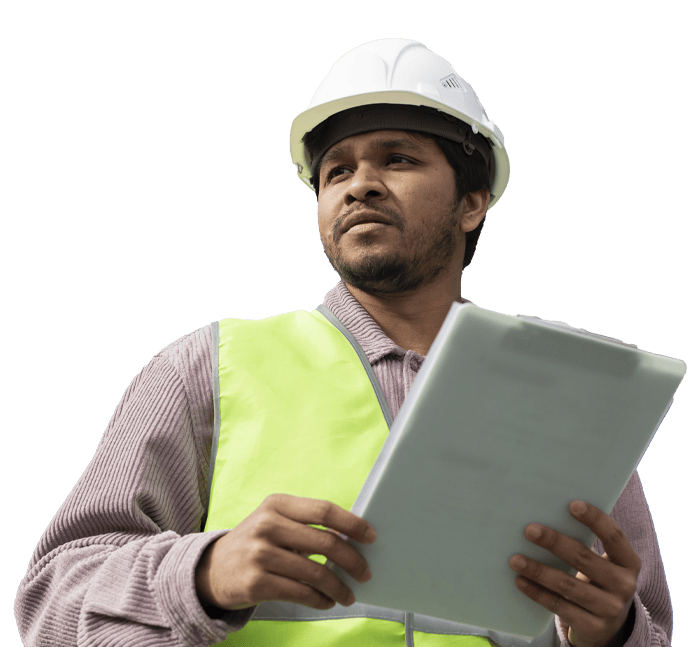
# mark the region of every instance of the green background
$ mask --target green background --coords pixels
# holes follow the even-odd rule
[[[315,197],[297,178],[288,153],[288,130],[338,56],[363,42],[382,37],[416,38],[449,60],[475,88],[490,116],[503,130],[511,163],[511,185],[487,219],[474,262],[463,275],[463,295],[489,309],[558,319],[673,357],[690,358],[686,329],[688,211],[683,200],[688,142],[681,107],[685,101],[683,31],[687,16],[674,13],[675,2],[655,2],[653,13],[633,3],[346,3],[284,4],[209,2],[64,2],[6,2],[0,11],[2,82],[2,189],[3,363],[5,546],[0,635],[3,645],[20,644],[11,609],[14,595],[41,534],[85,468],[126,386],[152,355],[179,336],[225,316],[255,318],[318,305],[337,279],[324,257],[317,232]],[[690,399],[686,383],[638,469],[655,522],[675,610],[677,646],[690,641],[683,619],[688,613],[685,501]]]

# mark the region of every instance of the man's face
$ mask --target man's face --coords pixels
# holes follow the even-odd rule
[[[460,206],[457,201],[454,171],[434,141],[405,131],[385,130],[352,136],[333,146],[323,157],[319,182],[318,214],[320,235],[326,255],[334,268],[345,282],[368,293],[394,293],[412,290],[430,283],[445,270],[461,271],[464,246],[458,221]]]

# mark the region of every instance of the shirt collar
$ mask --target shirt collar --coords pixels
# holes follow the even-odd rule
[[[327,293],[324,300],[324,305],[328,307],[354,337],[361,347],[370,363],[373,364],[385,356],[391,354],[403,357],[406,352],[386,336],[378,325],[364,308],[350,293],[343,281],[340,281],[334,288]]]
[[[364,352],[371,365],[388,355],[405,356],[405,351],[388,338],[378,325],[360,303],[351,294],[342,280],[327,293],[324,299],[324,305],[328,307],[354,337]],[[461,298],[461,303],[473,303],[467,299]]]

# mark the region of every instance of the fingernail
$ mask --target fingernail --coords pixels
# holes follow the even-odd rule
[[[376,539],[377,535],[375,530],[371,527],[369,527],[369,528],[366,532],[364,538],[367,543],[373,543]]]
[[[574,514],[581,515],[585,513],[587,509],[586,504],[582,501],[578,500],[571,503],[571,510]]]
[[[542,533],[541,529],[537,526],[533,525],[529,525],[527,529],[527,534],[529,538],[533,539],[537,539],[541,537]]]
[[[355,597],[353,593],[351,592],[350,592],[347,598],[345,606],[349,606],[355,603]]]
[[[512,559],[512,566],[513,566],[518,569],[524,569],[526,566],[526,562],[524,558],[520,556],[517,556]]]
[[[371,572],[368,567],[366,571],[362,577],[361,581],[364,582],[366,582],[370,580],[372,576]]]

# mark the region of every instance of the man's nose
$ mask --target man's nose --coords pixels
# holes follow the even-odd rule
[[[348,187],[348,193],[346,197],[346,203],[350,205],[357,201],[364,202],[369,199],[385,199],[387,196],[387,188],[379,172],[369,164],[364,164],[357,168],[353,175]]]

